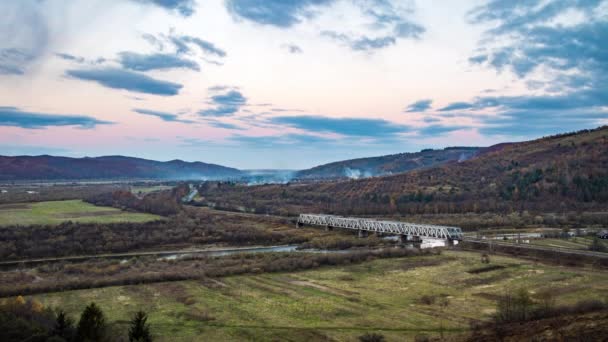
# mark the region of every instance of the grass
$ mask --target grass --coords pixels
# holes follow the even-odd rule
[[[27,203],[0,205],[0,225],[22,225],[45,224],[58,224],[62,222],[69,221],[88,223],[93,222],[105,223],[124,222],[142,222],[160,219],[162,217],[150,214],[126,212],[115,208],[105,207],[100,207],[78,200],[69,200],[65,201],[53,201],[33,203]]]
[[[491,256],[491,265],[500,265],[497,269],[475,274],[467,272],[482,267],[479,254],[470,252],[446,252],[440,256],[400,258],[377,260],[357,265],[324,268],[298,272],[226,277],[216,280],[189,281],[62,292],[33,296],[47,306],[60,306],[76,317],[88,303],[93,301],[99,304],[115,326],[124,330],[130,317],[135,311],[142,309],[149,313],[152,330],[158,341],[241,340],[275,340],[312,341],[329,339],[352,341],[366,332],[376,331],[386,336],[388,341],[399,341],[420,335],[439,336],[441,328],[450,329],[446,334],[459,332],[468,328],[470,320],[488,320],[495,309],[495,300],[508,288],[514,289],[524,287],[535,293],[550,291],[558,294],[557,304],[573,303],[581,299],[603,299],[608,289],[608,272],[543,265],[524,260],[499,256]],[[448,299],[448,307],[441,307],[440,300],[424,305],[423,296]]]

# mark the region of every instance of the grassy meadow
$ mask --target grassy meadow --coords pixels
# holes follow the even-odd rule
[[[469,252],[445,252],[441,255],[376,260],[356,265],[328,267],[307,271],[236,276],[196,281],[171,282],[132,286],[123,286],[45,294],[32,296],[46,306],[61,307],[76,318],[88,303],[95,302],[100,305],[115,328],[125,330],[130,316],[136,311],[142,309],[149,313],[152,331],[158,341],[186,341],[275,340],[308,341],[338,340],[353,341],[366,332],[380,332],[390,341],[410,340],[422,335],[438,337],[443,329],[446,335],[459,333],[467,329],[472,321],[489,319],[495,310],[496,298],[509,289],[527,288],[533,296],[549,291],[556,294],[556,304],[570,304],[582,299],[604,299],[608,290],[608,272],[586,268],[571,268],[538,264],[531,261],[499,256],[491,256],[491,269],[480,263],[480,254]]]
[[[162,217],[150,214],[126,212],[119,209],[108,207],[100,207],[78,200],[67,200],[65,201],[52,201],[32,203],[21,203],[0,205],[0,225],[23,225],[46,224],[58,224],[62,222],[69,221],[87,223],[144,222],[159,219]]]

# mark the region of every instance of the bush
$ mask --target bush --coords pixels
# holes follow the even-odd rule
[[[367,333],[359,337],[359,341],[362,342],[384,342],[385,340],[384,336],[380,334],[376,333]]]

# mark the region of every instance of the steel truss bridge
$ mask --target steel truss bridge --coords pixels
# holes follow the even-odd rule
[[[361,232],[374,232],[400,235],[414,240],[425,237],[430,238],[453,240],[462,240],[463,237],[461,228],[455,227],[432,225],[410,223],[395,221],[388,221],[327,215],[317,214],[300,214],[297,222],[297,226],[306,225],[312,225],[323,226],[328,229],[335,228],[341,228],[358,230],[361,236]]]

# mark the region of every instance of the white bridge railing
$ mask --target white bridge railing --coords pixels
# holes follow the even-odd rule
[[[425,237],[454,240],[462,240],[462,232],[461,228],[435,225],[418,224],[395,221],[386,221],[358,218],[353,218],[329,215],[313,214],[300,214],[298,221],[298,225],[303,224],[312,225],[368,231],[421,237]]]

